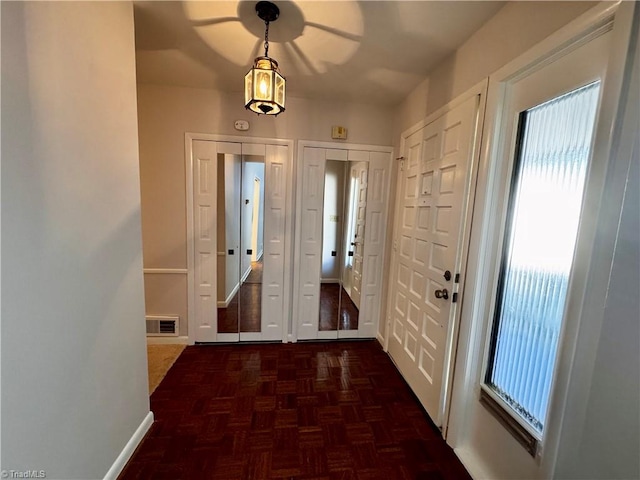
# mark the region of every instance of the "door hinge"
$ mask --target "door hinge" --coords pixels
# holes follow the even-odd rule
[[[457,292],[452,294],[452,303],[456,303],[458,298],[458,294]]]

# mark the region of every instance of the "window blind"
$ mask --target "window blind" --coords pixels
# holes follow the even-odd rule
[[[514,166],[506,233],[498,287],[498,292],[486,384],[540,433],[544,426],[578,229],[583,193],[598,102],[599,82],[578,89],[521,113],[519,128],[519,144]]]

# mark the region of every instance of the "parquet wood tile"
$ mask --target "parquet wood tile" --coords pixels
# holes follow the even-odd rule
[[[120,476],[121,480],[164,479],[179,480],[302,479],[345,480],[349,479],[470,480],[469,475],[428,418],[386,354],[375,341],[249,345],[191,346],[183,352],[151,397],[151,405],[156,421]]]

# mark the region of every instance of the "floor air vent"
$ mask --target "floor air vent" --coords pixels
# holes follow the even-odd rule
[[[147,336],[178,336],[179,330],[179,316],[146,316],[146,332]]]

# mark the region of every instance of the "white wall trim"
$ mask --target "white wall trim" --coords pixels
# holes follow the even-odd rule
[[[488,84],[488,79],[484,79],[442,107],[433,112],[403,132],[400,140],[399,156],[401,160],[405,150],[406,139],[442,116],[473,98],[477,97],[476,112],[476,123],[473,127],[474,135],[469,166],[469,176],[465,187],[467,195],[463,203],[462,228],[459,243],[456,247],[460,257],[456,259],[457,267],[456,272],[460,272],[463,282],[459,287],[460,305],[456,310],[447,334],[447,343],[444,364],[443,378],[444,398],[442,417],[442,427],[443,437],[447,440],[453,388],[453,380],[458,343],[459,327],[462,316],[462,306],[464,302],[464,280],[466,276],[467,260],[470,247],[472,211],[473,212],[481,150],[482,135]],[[400,229],[401,207],[403,203],[396,198],[401,190],[400,182],[402,178],[398,168],[396,180],[394,223],[392,227],[392,237],[388,247],[390,253],[388,279],[396,278],[398,265],[394,246],[398,243],[396,237]],[[393,295],[394,289],[391,285],[387,287],[386,311],[381,316],[385,322],[384,330],[377,335],[383,348],[388,353],[389,343],[389,328],[394,306]]]
[[[473,86],[450,101],[450,102],[427,115],[426,117],[408,128],[401,133],[401,141],[399,155],[402,155],[406,139],[416,132],[428,125],[443,115],[452,110],[466,101],[472,96],[486,94],[488,79],[484,79]]]
[[[497,477],[493,474],[487,472],[485,464],[481,462],[473,452],[463,448],[455,448],[454,452],[473,479],[492,479]]]
[[[295,171],[290,173],[297,179],[292,197],[296,199],[295,211],[292,211],[296,219],[300,219],[302,215],[302,197],[303,193],[301,189],[302,181],[302,168],[304,157],[304,151],[305,147],[331,149],[349,151],[361,151],[387,153],[392,157],[394,150],[392,146],[381,146],[349,143],[303,140],[298,140],[297,145],[297,159]],[[294,270],[292,269],[293,278],[294,280],[292,289],[293,299],[297,303],[291,302],[291,321],[289,341],[297,342],[297,334],[298,318],[293,316],[293,312],[298,312],[298,307],[297,302],[299,298],[299,281],[301,264],[300,261],[300,240],[302,235],[300,222],[295,222],[294,228],[295,250],[293,253],[293,260]],[[385,209],[385,219],[387,222],[390,214],[389,207],[389,199],[387,194]],[[390,160],[389,179],[387,182],[387,188],[390,187],[392,172],[392,160]],[[380,310],[378,322],[385,322],[384,313]],[[385,257],[387,247],[385,238],[385,246],[382,253],[383,261]],[[324,334],[319,333],[319,339]],[[384,284],[380,288],[384,290]],[[379,324],[377,328],[379,331]]]
[[[291,298],[290,294],[292,278],[292,258],[291,252],[293,225],[292,215],[293,197],[294,144],[293,140],[277,138],[251,137],[185,132],[185,139],[186,222],[187,250],[187,320],[189,345],[195,344],[195,332],[196,328],[194,311],[195,307],[195,280],[194,247],[193,243],[194,235],[193,214],[194,210],[193,195],[193,141],[198,140],[244,144],[259,144],[283,146],[287,146],[287,159],[289,163],[286,182],[287,188],[287,197],[286,202],[288,213],[286,217],[285,230],[284,288],[284,294],[283,298],[285,309],[289,316],[283,319],[282,341],[286,343],[291,322],[291,310],[290,306]]]
[[[186,275],[189,271],[185,268],[144,268],[143,271],[144,274],[173,274]]]
[[[309,147],[344,150],[362,150],[372,152],[393,153],[393,147],[389,146],[370,145],[362,144],[331,142],[322,141],[302,140],[298,140],[298,152],[300,153],[304,147]]]
[[[104,477],[104,480],[116,480],[137,448],[152,425],[154,421],[154,415],[150,410],[118,456],[113,464]]]
[[[185,136],[185,171],[186,193],[186,232],[187,254],[187,321],[189,345],[195,345],[195,300],[194,241],[194,223],[193,218],[194,212],[193,189],[193,135],[187,133]]]
[[[293,147],[293,140],[278,138],[254,137],[237,136],[187,132],[184,139],[190,143],[194,140],[203,140],[208,141],[253,144],[263,144],[288,146]]]
[[[401,133],[400,143],[397,160],[404,160],[403,154],[407,138],[448,112],[454,109],[474,96],[479,95],[480,99],[478,117],[477,136],[474,142],[474,150],[469,181],[470,189],[470,197],[475,197],[477,174],[477,167],[481,150],[482,130],[485,114],[488,79],[484,79],[443,106],[428,115],[424,118]],[[387,278],[395,278],[394,259],[394,240],[393,236],[399,228],[398,224],[401,205],[396,198],[394,202],[393,225],[391,225],[392,235],[391,242],[386,243],[389,256],[389,270]],[[380,334],[384,351],[388,351],[389,334],[387,329],[390,325],[392,302],[392,288],[387,288],[386,310],[384,314],[384,329]],[[471,214],[473,201],[470,205],[466,205],[465,226],[464,235],[460,237],[468,249],[471,226]],[[396,197],[400,189],[398,183],[399,177],[398,172],[400,171],[398,166],[395,179],[396,183],[395,192]],[[466,265],[466,254],[461,263],[462,267]],[[458,320],[461,308],[457,313]]]
[[[188,345],[189,341],[188,336],[179,336],[177,337],[147,337],[147,345],[173,344]]]

